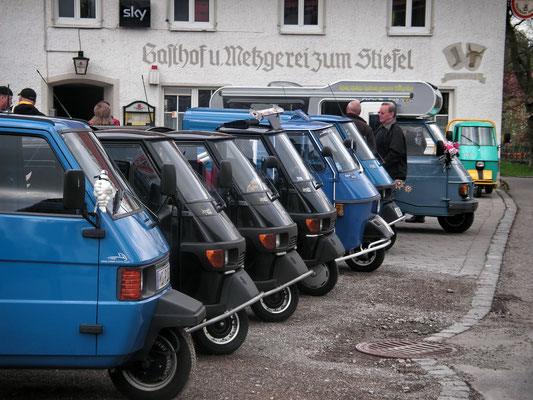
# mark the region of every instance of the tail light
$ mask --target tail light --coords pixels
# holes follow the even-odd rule
[[[468,185],[464,184],[459,186],[459,195],[463,197],[463,198],[467,198],[469,193],[468,194],[469,190]]]
[[[317,233],[321,230],[322,226],[322,220],[320,219],[306,219],[306,224],[309,231],[313,233]]]
[[[267,249],[272,250],[280,245],[280,239],[279,235],[273,234],[259,234],[259,239],[263,246]]]
[[[217,250],[206,250],[206,256],[209,261],[214,268],[220,268],[224,266],[227,262],[227,254],[224,250],[220,249],[215,249]]]
[[[120,272],[120,292],[119,299],[125,301],[140,300],[142,297],[142,285],[143,287],[142,270],[140,269],[122,269]]]
[[[344,204],[342,203],[337,203],[336,202],[335,207],[337,211],[337,215],[338,217],[342,217],[344,214]]]

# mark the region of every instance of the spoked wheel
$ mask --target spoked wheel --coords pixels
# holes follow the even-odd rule
[[[251,308],[255,315],[262,320],[268,322],[281,322],[287,320],[296,310],[299,300],[299,291],[297,285],[292,285],[284,289],[273,294],[263,298],[259,301],[251,305]]]
[[[138,361],[126,366],[110,369],[109,374],[112,381],[120,392],[129,398],[148,400],[163,400],[175,398],[186,386],[196,362],[194,347],[191,337],[180,330],[168,328],[161,331],[155,341],[146,359]]]
[[[384,248],[385,251],[389,250],[394,244],[397,238],[397,229],[394,224],[391,226],[390,226],[394,233],[390,238],[391,242],[389,245]]]
[[[479,185],[475,185],[474,188],[474,197],[478,198],[481,197],[482,193],[482,191],[483,187]]]
[[[192,333],[192,336],[199,350],[203,353],[217,355],[230,354],[239,348],[245,340],[247,335],[249,324],[248,313],[244,309],[224,319],[214,323]]]
[[[484,190],[486,194],[491,194],[493,191],[494,187],[489,185],[485,185],[487,186],[484,186]]]
[[[462,233],[469,229],[473,223],[474,219],[474,213],[465,213],[452,216],[442,217],[444,216],[438,217],[438,221],[441,226],[445,231],[453,233]]]
[[[371,272],[375,270],[380,267],[384,260],[385,256],[385,252],[384,248],[371,252],[367,253],[359,257],[354,258],[346,260],[347,265],[353,270],[359,272]],[[347,253],[352,253],[360,249],[355,249]]]
[[[337,282],[339,273],[338,266],[335,261],[330,261],[326,263],[322,263],[312,268],[317,273],[313,276],[310,276],[298,283],[298,287],[301,292],[308,295],[319,296],[326,294],[333,289]]]

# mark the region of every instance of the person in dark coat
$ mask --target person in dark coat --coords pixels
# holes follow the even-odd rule
[[[42,113],[35,107],[36,97],[37,97],[36,93],[33,89],[29,88],[24,88],[19,94],[19,101],[18,105],[13,108],[13,113],[17,114],[34,115],[38,115],[43,116],[46,115]]]
[[[361,106],[359,101],[355,100],[349,103],[346,108],[346,116],[351,119],[355,124],[359,132],[363,137],[366,141],[371,150],[376,154],[376,145],[374,135],[372,129],[365,121],[360,115],[361,111]]]
[[[396,113],[397,109],[395,104],[391,103],[383,103],[380,108],[379,115],[379,120],[381,124],[376,131],[375,138],[377,151],[383,160],[383,165],[392,179],[404,181],[407,176],[407,155],[405,139],[402,129],[396,123]]]

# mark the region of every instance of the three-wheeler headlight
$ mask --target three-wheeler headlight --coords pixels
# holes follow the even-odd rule
[[[322,228],[322,219],[319,219],[315,218],[313,219],[306,219],[306,225],[308,229],[311,233],[318,233]]]
[[[477,161],[476,164],[476,169],[481,170],[479,169],[484,169],[485,167],[485,162],[483,161]]]
[[[261,234],[259,235],[259,239],[262,244],[266,249],[271,250],[272,250],[280,246],[280,235],[278,234],[274,234],[271,233],[267,234]]]
[[[213,250],[206,250],[206,256],[210,263],[214,268],[221,268],[227,264],[228,262],[228,252],[222,249],[217,249]]]

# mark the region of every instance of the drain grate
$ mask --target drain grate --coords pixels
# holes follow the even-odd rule
[[[436,342],[415,342],[404,340],[378,340],[376,341],[372,341],[360,343],[355,346],[357,350],[364,353],[389,358],[421,358],[440,355],[449,354],[456,351],[455,347]]]

